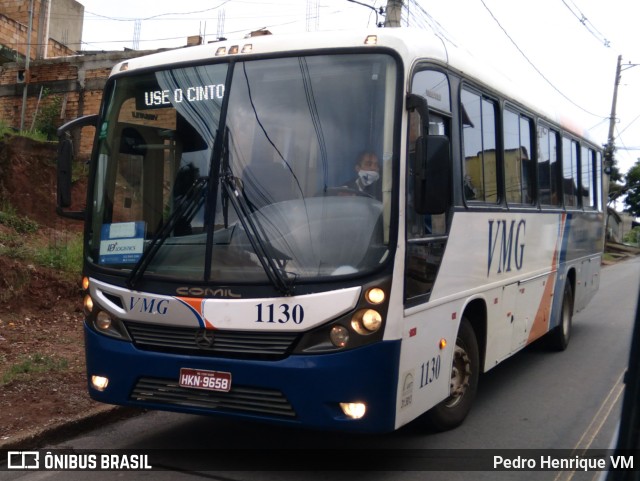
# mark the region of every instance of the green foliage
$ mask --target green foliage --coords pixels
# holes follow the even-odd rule
[[[0,233],[0,255],[36,265],[53,268],[61,272],[76,276],[80,274],[82,261],[83,246],[81,233],[67,233],[64,240],[49,239],[49,242],[35,236],[25,236],[25,234],[35,234],[39,228],[38,224],[34,221],[18,214],[13,206],[5,202],[0,207],[0,223],[12,229],[16,232]]]
[[[39,131],[20,131],[10,126],[4,122],[0,120],[0,138],[11,135],[25,137],[37,141],[47,141],[48,139],[47,135]]]
[[[59,122],[60,115],[63,99],[61,96],[51,96],[49,89],[43,89],[42,98],[38,108],[33,127],[34,132],[39,132],[45,139],[50,141],[57,140],[57,125]]]
[[[635,227],[635,228],[625,234],[623,238],[623,242],[634,245],[636,245],[640,244],[640,227]]]
[[[635,217],[640,217],[640,160],[638,160],[625,176],[626,185],[625,186],[626,196],[624,200],[625,208],[624,210]]]
[[[0,223],[15,230],[17,232],[22,234],[35,233],[38,229],[38,224],[35,222],[25,217],[18,215],[15,209],[9,204],[5,202],[0,207]]]
[[[51,241],[45,245],[40,241],[30,239],[25,242],[24,235],[0,234],[0,255],[26,263],[51,268],[68,275],[72,278],[77,278],[81,273],[83,247],[81,234],[75,234],[68,238],[64,243]]]
[[[81,236],[76,236],[64,244],[55,245],[51,243],[48,247],[37,250],[34,255],[35,262],[40,265],[53,268],[57,270],[79,276],[81,271],[83,248]]]
[[[0,137],[4,137],[6,135],[11,135],[16,133],[16,130],[15,130],[8,125],[2,120],[0,120]]]
[[[63,371],[68,369],[68,361],[65,359],[58,359],[38,353],[23,358],[20,362],[9,367],[0,380],[0,385],[7,384],[18,378],[24,378],[29,376],[29,374],[35,374],[59,371]]]
[[[51,96],[49,89],[43,89],[42,97],[30,130],[20,130],[12,127],[0,119],[0,138],[9,135],[14,135],[28,138],[38,141],[57,141],[57,131],[63,99],[61,96]]]

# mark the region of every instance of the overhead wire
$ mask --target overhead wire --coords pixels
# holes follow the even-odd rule
[[[573,6],[578,12],[577,14],[569,5],[566,0],[561,0],[562,2],[569,10],[590,33],[600,42],[606,47],[610,47],[610,41],[594,26],[582,12],[576,4],[571,0],[569,0]]]
[[[180,18],[171,19],[163,18],[159,18],[170,15],[189,15],[207,12],[217,9],[231,1],[232,0],[226,0],[216,6],[208,9],[185,12],[168,12],[143,18],[140,20],[185,20]],[[279,27],[298,23],[305,20],[297,18],[294,20],[277,23],[264,24],[259,27],[253,28],[245,28],[233,31],[226,32],[226,34],[234,34],[261,29]],[[116,18],[87,11],[85,12],[100,18],[96,18],[96,20],[104,19],[125,22],[135,21],[137,18]],[[130,38],[126,40],[114,40],[83,42],[88,45],[102,43],[127,43],[131,41]],[[141,39],[140,42],[147,42],[183,39],[184,35],[177,37],[173,37],[157,38],[145,40]],[[234,3],[258,3],[261,5],[269,4],[274,5],[282,4],[278,2],[255,2],[239,1],[235,0]],[[238,18],[257,18],[264,19],[265,15],[245,16]],[[332,15],[342,12],[339,10],[329,13]],[[278,14],[276,18],[282,18],[283,14]],[[203,17],[197,20],[203,20]]]
[[[223,0],[220,4],[214,7],[206,9],[196,11],[184,12],[167,12],[155,15],[150,16],[145,18],[119,18],[107,16],[88,11],[84,12],[95,16],[115,21],[120,21],[149,20],[158,18],[163,16],[174,15],[190,15],[203,13],[215,10],[230,2],[232,0]]]
[[[640,114],[634,118],[627,126],[620,131],[619,130],[618,135],[620,135],[625,131],[634,123],[640,118]]]
[[[575,102],[565,94],[549,80],[539,68],[534,64],[506,30],[487,5],[484,0],[480,0],[481,3],[505,35],[522,56],[541,77],[543,79],[558,93],[564,98],[572,104],[584,112],[595,117],[603,118],[604,116],[591,112]]]
[[[457,47],[457,43],[452,37],[452,35],[432,16],[431,16],[417,0],[409,0],[409,4],[416,8],[408,10],[408,17],[424,27],[425,26],[441,39],[456,47]]]

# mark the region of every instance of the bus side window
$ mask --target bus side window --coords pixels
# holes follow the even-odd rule
[[[565,208],[570,208],[574,209],[578,207],[578,193],[579,195],[578,184],[579,177],[578,168],[578,143],[575,141],[566,137],[562,137],[563,155],[562,159],[563,171],[563,186],[564,202]]]
[[[562,205],[560,182],[561,177],[560,166],[558,151],[558,133],[555,131],[543,125],[538,125],[538,175],[539,197],[541,206],[552,206],[557,207]]]
[[[469,201],[477,201],[494,204],[498,202],[498,183],[496,149],[496,103],[476,93],[463,89],[461,93],[461,110],[463,134],[464,162],[464,170],[463,184],[465,199]]]
[[[506,200],[510,204],[523,204],[530,205],[534,203],[534,183],[532,151],[531,135],[532,131],[532,121],[519,113],[506,109],[504,109],[504,159]]]

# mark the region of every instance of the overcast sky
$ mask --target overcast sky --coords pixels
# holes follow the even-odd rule
[[[458,46],[468,50],[477,57],[492,62],[512,78],[532,80],[541,90],[558,91],[574,104],[578,121],[587,128],[598,143],[604,144],[607,138],[617,57],[623,55],[623,64],[640,62],[640,41],[637,24],[640,17],[640,3],[636,0],[434,0],[406,1],[402,24],[427,29],[436,29]],[[83,39],[85,50],[120,50],[133,47],[137,29],[138,49],[184,46],[188,36],[201,34],[210,42],[220,35],[230,38],[241,38],[250,31],[266,27],[273,33],[375,27],[377,15],[371,9],[343,0],[191,0],[180,2],[165,0],[143,1],[137,0],[79,0],[85,7]],[[623,70],[618,95],[616,138],[618,164],[623,174],[640,156],[640,135],[640,66]],[[388,0],[359,0],[376,7],[385,6]]]

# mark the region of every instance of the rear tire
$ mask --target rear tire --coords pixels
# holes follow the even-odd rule
[[[463,317],[456,340],[451,375],[451,383],[450,396],[423,415],[425,422],[431,427],[438,431],[444,431],[452,429],[462,424],[470,410],[476,395],[480,368],[478,344],[474,331],[469,321]]]
[[[568,279],[565,283],[562,304],[560,314],[560,324],[547,334],[547,344],[549,348],[555,351],[564,351],[567,347],[570,341],[572,326],[573,304],[573,290],[571,284]]]

